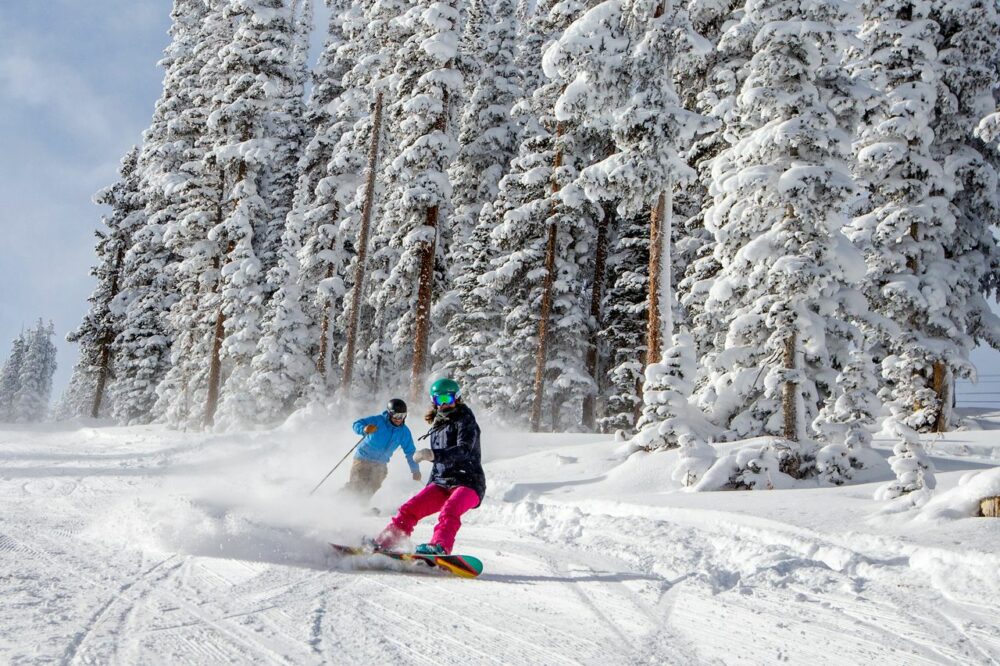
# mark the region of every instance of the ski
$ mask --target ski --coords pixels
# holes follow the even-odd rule
[[[465,555],[426,555],[414,553],[377,550],[373,551],[362,547],[344,545],[331,543],[334,552],[342,556],[355,556],[382,555],[399,561],[418,562],[430,566],[435,566],[463,578],[474,578],[481,574],[483,569],[483,563],[477,558]]]

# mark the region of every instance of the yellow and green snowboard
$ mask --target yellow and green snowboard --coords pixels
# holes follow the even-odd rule
[[[400,561],[424,563],[429,566],[435,566],[463,578],[475,578],[483,572],[483,563],[477,558],[465,555],[429,555],[413,553],[381,550],[372,550],[368,548],[349,546],[331,543],[334,552],[341,556],[359,556],[380,555]]]

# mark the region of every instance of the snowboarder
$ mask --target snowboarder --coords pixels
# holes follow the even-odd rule
[[[380,414],[360,419],[354,422],[353,427],[356,434],[365,436],[358,448],[353,460],[349,480],[343,489],[356,496],[359,500],[368,501],[382,485],[388,473],[388,462],[397,447],[401,447],[406,457],[413,479],[419,482],[422,478],[418,465],[414,458],[415,447],[411,433],[405,423],[407,412],[407,405],[403,400],[396,398],[389,400],[386,411]]]
[[[438,379],[430,388],[432,408],[425,417],[431,428],[425,437],[430,437],[430,449],[420,449],[413,460],[433,462],[432,473],[428,485],[400,507],[397,514],[375,540],[374,545],[377,549],[391,550],[403,539],[410,536],[417,523],[424,517],[440,512],[430,543],[418,545],[414,552],[424,555],[437,555],[450,554],[464,513],[479,506],[485,493],[485,475],[481,466],[480,429],[472,411],[462,400],[458,383],[450,379]]]

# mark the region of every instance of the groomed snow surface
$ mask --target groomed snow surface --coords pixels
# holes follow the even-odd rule
[[[688,494],[670,481],[676,453],[637,454],[623,460],[621,443],[596,435],[528,435],[484,427],[483,443],[489,487],[487,501],[466,520],[456,550],[482,558],[487,569],[477,581],[376,559],[336,560],[326,542],[352,543],[379,530],[400,501],[419,488],[397,452],[387,484],[373,500],[383,517],[368,515],[336,493],[348,475],[346,462],[313,497],[307,493],[356,441],[347,422],[356,415],[300,414],[275,431],[220,435],[181,433],[157,427],[95,427],[76,423],[29,430],[0,425],[0,664],[243,664],[987,664],[1000,662],[1000,520],[973,517],[979,493],[1000,491],[1000,419],[969,419],[970,429],[926,439],[938,471],[937,495],[920,510],[873,501],[872,494],[890,475],[887,465],[861,486]],[[423,522],[414,538],[429,538],[432,521]],[[875,441],[885,457],[890,442]]]

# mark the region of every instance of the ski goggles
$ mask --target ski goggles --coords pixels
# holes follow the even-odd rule
[[[389,411],[388,414],[390,418],[395,419],[399,419],[406,420],[407,412],[397,412]]]
[[[456,399],[455,395],[451,393],[445,393],[441,394],[433,395],[433,401],[435,405],[439,407],[454,404]]]

